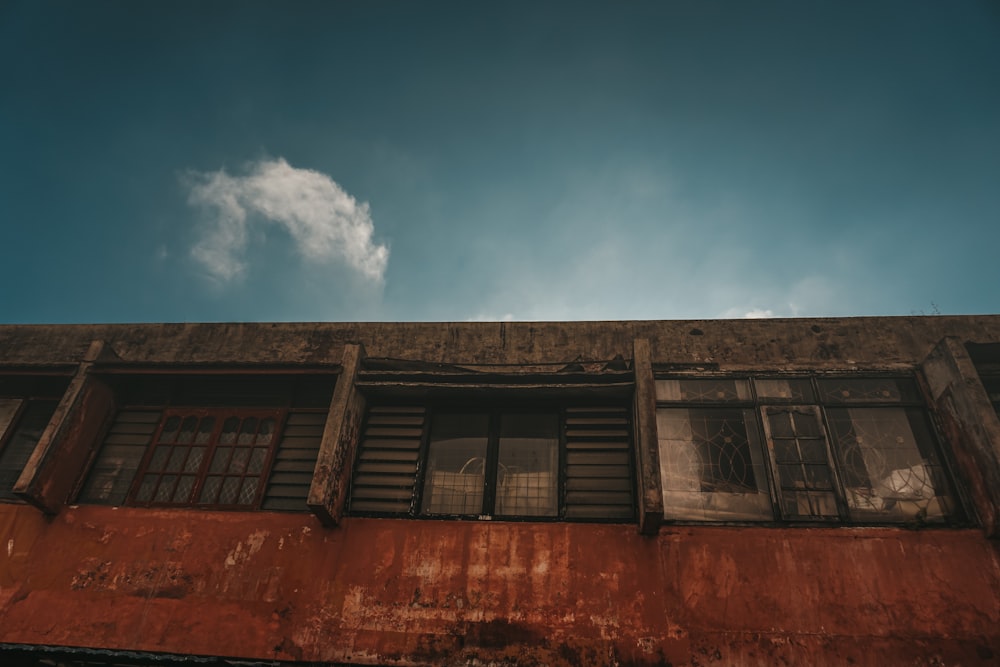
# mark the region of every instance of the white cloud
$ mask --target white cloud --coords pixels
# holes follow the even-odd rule
[[[468,322],[510,322],[515,320],[514,315],[508,312],[500,316],[489,314],[485,314],[481,313],[464,321]]]
[[[389,255],[388,246],[373,243],[374,226],[368,203],[360,203],[328,176],[316,171],[292,167],[282,157],[274,160],[261,160],[250,164],[246,176],[231,176],[223,170],[215,172],[193,172],[189,174],[189,204],[209,210],[211,215],[200,239],[191,250],[191,255],[216,280],[227,282],[240,278],[248,271],[245,256],[250,226],[273,224],[283,228],[291,235],[302,258],[315,263],[334,261],[341,262],[368,280],[380,282],[384,277]]]
[[[775,317],[774,310],[755,307],[748,310],[744,308],[734,307],[725,311],[720,317],[730,319],[736,318],[747,319],[762,319]]]

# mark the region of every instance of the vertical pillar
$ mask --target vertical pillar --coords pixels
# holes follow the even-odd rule
[[[325,526],[336,526],[343,515],[347,501],[347,495],[354,458],[366,404],[365,397],[355,388],[355,381],[365,356],[364,347],[360,344],[345,344],[342,365],[342,372],[337,380],[330,406],[307,502],[310,509]]]
[[[972,501],[987,536],[995,538],[1000,537],[1000,421],[968,353],[959,339],[952,337],[942,339],[923,362],[922,369],[936,409],[960,470],[971,491]]]
[[[104,341],[94,340],[90,346],[13,488],[15,494],[50,515],[55,515],[66,502],[90,456],[93,446],[114,415],[116,405],[113,392],[105,383],[89,375],[89,371],[102,352]]]
[[[650,342],[646,339],[634,339],[633,344],[633,368],[635,377],[634,419],[636,426],[636,453],[639,511],[639,531],[645,535],[656,535],[663,518],[663,500],[656,427],[654,378],[652,367]]]

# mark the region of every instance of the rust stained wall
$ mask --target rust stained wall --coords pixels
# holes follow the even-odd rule
[[[308,514],[198,512],[96,507],[66,508],[50,521],[28,506],[0,503],[0,642],[222,655],[252,659],[355,662],[371,664],[756,664],[997,664],[1000,658],[1000,542],[985,539],[982,531],[835,528],[663,527],[657,537],[640,537],[634,526],[346,519],[336,529],[324,529]],[[294,324],[0,326],[5,364],[78,363],[95,338],[126,363],[340,363],[347,342],[364,342],[369,355],[461,364],[528,364],[631,356],[633,338],[650,339],[653,364],[717,365],[724,370],[914,369],[945,335],[968,341],[1000,341],[1000,316],[960,317],[598,323]]]
[[[71,507],[47,524],[34,509],[7,503],[0,510],[0,634],[1,642],[98,647],[283,660],[314,660],[390,664],[464,664],[472,660],[555,665],[594,664],[872,664],[993,664],[1000,659],[1000,557],[997,544],[984,539],[979,530],[801,529],[698,527],[663,529],[657,538],[641,538],[631,525],[511,523],[346,519],[338,529],[321,529],[310,515],[176,511]]]
[[[632,338],[650,338],[654,363],[720,364],[731,369],[768,367],[801,369],[910,366],[920,362],[940,339],[949,335],[972,341],[1000,341],[1000,316],[940,316],[932,317],[904,317],[544,323],[270,323],[98,325],[0,325],[0,349],[4,349],[5,364],[77,363],[93,339],[105,340],[107,350],[125,361],[137,363],[340,363],[345,342],[363,342],[370,357],[389,357],[458,364],[491,363],[523,364],[591,359],[631,358]]]

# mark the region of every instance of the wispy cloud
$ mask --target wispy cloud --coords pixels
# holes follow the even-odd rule
[[[466,318],[465,322],[508,322],[516,320],[513,314],[509,312],[499,316],[494,314],[480,313],[473,317]]]
[[[245,175],[233,176],[222,170],[214,172],[188,172],[186,182],[189,188],[189,204],[207,210],[210,215],[199,239],[191,250],[191,255],[215,280],[229,282],[244,276],[248,269],[245,255],[251,226],[264,228],[268,225],[277,225],[289,233],[302,257],[313,263],[341,262],[363,277],[376,283],[383,280],[389,257],[389,247],[373,242],[374,225],[367,202],[360,203],[326,174],[289,165],[283,158],[256,161],[250,164]]]

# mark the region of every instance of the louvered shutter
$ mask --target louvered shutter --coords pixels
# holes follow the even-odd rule
[[[606,519],[626,520],[634,518],[634,504],[631,444],[631,427],[628,410],[616,407],[584,407],[566,409],[564,422],[566,449],[565,490],[565,518],[570,519]]]
[[[319,450],[327,414],[319,412],[289,412],[276,452],[261,507],[265,510],[308,511],[306,503]]]
[[[409,514],[414,498],[414,489],[424,429],[426,410],[422,407],[393,407],[375,406],[370,408],[358,452],[351,493],[350,510],[356,512],[370,512],[400,514]]]

